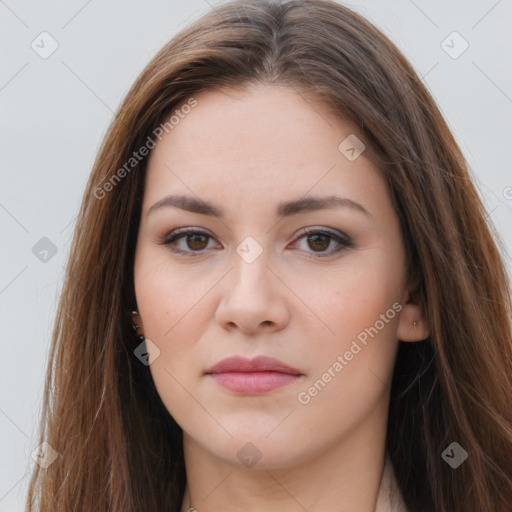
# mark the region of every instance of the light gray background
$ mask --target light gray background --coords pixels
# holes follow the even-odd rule
[[[211,8],[205,0],[132,2],[88,0],[74,0],[66,2],[0,0],[0,37],[3,61],[0,70],[1,159],[2,183],[0,190],[1,252],[0,295],[2,342],[0,381],[0,512],[22,511],[36,437],[50,335],[67,254],[83,190],[100,143],[113,114],[132,82],[158,49],[179,30]],[[490,215],[508,249],[512,253],[512,181],[511,165],[512,91],[510,63],[512,0],[433,1],[421,0],[360,0],[346,4],[366,16],[386,33],[408,57],[439,104],[471,166]],[[60,46],[48,59],[42,59],[30,46],[43,30],[49,32]],[[470,45],[456,60],[446,53],[440,43],[456,30]],[[48,237],[59,251],[46,262],[39,261],[31,249],[42,237]],[[454,47],[452,53],[462,48],[462,41],[451,38],[444,43]]]

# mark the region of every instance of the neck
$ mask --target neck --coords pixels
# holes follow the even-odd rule
[[[378,493],[380,488],[385,460],[385,423],[376,430],[375,419],[372,415],[363,425],[358,425],[335,446],[326,446],[324,452],[306,460],[289,463],[284,467],[265,466],[259,463],[250,469],[232,464],[211,454],[184,434],[185,463],[187,474],[187,482],[181,512],[187,512],[191,507],[193,512],[232,512],[241,510],[252,512],[264,510],[268,512],[288,512],[302,510],[310,512],[332,510],[339,512],[375,512]],[[387,419],[377,415],[377,422]]]

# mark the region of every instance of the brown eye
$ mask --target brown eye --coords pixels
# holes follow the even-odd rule
[[[208,248],[211,241],[213,241],[213,237],[209,234],[200,230],[195,229],[181,228],[169,233],[163,241],[159,242],[162,245],[167,245],[172,252],[193,257],[202,255]]]
[[[331,241],[331,237],[323,234],[315,234],[307,237],[307,240],[310,248],[316,251],[323,251],[329,247]]]
[[[325,228],[316,228],[308,227],[299,231],[297,240],[294,244],[301,250],[309,254],[310,257],[326,257],[334,255],[347,248],[353,247],[353,242],[348,236],[341,232],[329,230]]]
[[[208,244],[208,236],[203,234],[193,234],[189,235],[186,235],[186,242],[188,247],[192,250],[200,250],[205,249]]]

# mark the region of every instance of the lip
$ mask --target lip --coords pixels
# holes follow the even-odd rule
[[[260,394],[270,392],[293,382],[300,378],[303,374],[297,369],[289,366],[277,359],[266,356],[260,356],[250,359],[236,356],[222,360],[207,370],[206,369],[205,374],[210,376],[218,385],[235,393],[240,394]]]

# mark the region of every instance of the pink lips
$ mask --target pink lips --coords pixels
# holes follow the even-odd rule
[[[283,362],[271,357],[261,356],[251,359],[236,356],[224,359],[204,372],[209,375],[216,383],[232,392],[240,394],[260,394],[272,391],[288,384],[302,376],[300,371],[285,364]]]

